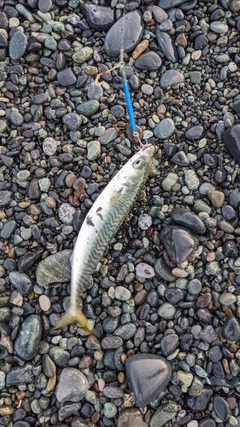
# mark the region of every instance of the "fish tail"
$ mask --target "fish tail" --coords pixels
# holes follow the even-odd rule
[[[89,321],[85,316],[80,309],[76,308],[75,309],[70,312],[72,313],[65,313],[57,323],[54,328],[55,329],[63,328],[63,327],[68,325],[74,322],[78,322],[86,331],[91,332],[93,331],[93,327]]]

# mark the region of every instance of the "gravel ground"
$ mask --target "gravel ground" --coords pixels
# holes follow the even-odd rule
[[[240,322],[240,226],[239,222],[240,106],[239,66],[240,62],[240,0],[128,0],[79,0],[0,0],[0,425],[11,427],[53,426],[90,427],[174,427],[225,427],[240,426]],[[70,257],[78,232],[86,214],[106,184],[134,153],[136,148],[130,130],[121,78],[118,69],[104,76],[99,87],[95,82],[98,73],[117,65],[120,48],[124,49],[125,71],[129,84],[139,135],[156,146],[154,163],[149,179],[128,220],[114,238],[93,278],[92,286],[83,296],[83,311],[95,326],[95,335],[89,335],[76,324],[57,330],[52,329],[69,305],[70,285]]]

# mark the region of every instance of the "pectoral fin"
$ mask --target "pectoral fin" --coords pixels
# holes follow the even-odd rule
[[[89,321],[84,315],[80,309],[75,309],[73,313],[65,313],[61,319],[57,323],[54,328],[55,329],[63,328],[63,327],[75,322],[78,322],[86,331],[91,332],[93,331],[93,328]]]

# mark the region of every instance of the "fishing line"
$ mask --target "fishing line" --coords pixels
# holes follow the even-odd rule
[[[122,33],[122,39],[121,44],[122,48],[120,50],[120,56],[119,63],[110,69],[102,72],[97,75],[95,82],[97,85],[101,85],[100,78],[105,75],[116,69],[120,68],[120,72],[122,79],[123,91],[124,91],[128,114],[129,116],[130,126],[132,133],[134,141],[138,143],[141,149],[147,142],[143,143],[140,138],[137,128],[135,120],[133,107],[132,102],[125,71],[124,70],[125,63],[124,60],[123,37],[124,32],[124,28],[123,26]]]

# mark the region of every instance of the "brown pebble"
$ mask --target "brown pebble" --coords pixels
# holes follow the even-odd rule
[[[219,229],[227,233],[232,233],[234,232],[234,228],[229,222],[225,221],[219,221],[218,224]]]
[[[14,413],[16,409],[12,406],[4,405],[0,407],[0,414],[2,417],[10,415]]]
[[[206,259],[208,262],[211,261],[215,260],[215,252],[209,252],[206,257]]]
[[[54,198],[50,196],[47,196],[45,200],[45,202],[47,206],[48,207],[55,210],[56,206],[56,202]]]
[[[91,75],[95,75],[99,72],[98,71],[97,67],[93,66],[87,66],[84,70],[84,72],[88,75],[93,76]]]
[[[197,307],[201,308],[205,308],[209,306],[209,305],[212,300],[212,298],[211,293],[205,293],[198,297],[197,302]]]
[[[159,328],[161,332],[164,332],[166,330],[167,326],[167,322],[165,320],[161,320],[159,324]]]
[[[187,277],[188,275],[188,273],[184,270],[180,268],[177,267],[172,270],[172,275],[176,277],[183,278]]]
[[[148,48],[149,42],[148,40],[144,40],[140,43],[139,43],[133,52],[132,55],[133,58],[136,59]]]
[[[39,303],[40,307],[43,311],[47,311],[49,310],[51,306],[51,302],[48,296],[43,294],[41,295],[40,295],[39,299]]]
[[[135,304],[138,305],[142,305],[145,301],[148,294],[148,292],[144,289],[143,289],[137,293],[134,297]]]
[[[69,188],[71,188],[72,187],[74,183],[77,178],[75,174],[71,173],[67,175],[65,179],[66,186]]]
[[[177,44],[178,44],[185,47],[186,45],[187,47],[187,42],[188,44],[186,37],[184,33],[181,33],[177,35],[176,40]]]
[[[228,374],[230,374],[230,370],[228,360],[225,358],[222,359],[222,364],[225,372]]]
[[[79,369],[86,369],[90,367],[92,363],[92,361],[93,361],[91,356],[90,355],[86,355],[82,357],[80,362],[79,365]]]
[[[102,392],[105,386],[105,381],[104,380],[100,378],[98,381],[98,388],[100,392]]]
[[[143,284],[138,282],[134,284],[134,288],[136,292],[138,292],[142,290],[143,288]]]
[[[101,415],[99,412],[94,412],[91,418],[91,423],[92,421],[95,425],[99,420]]]

